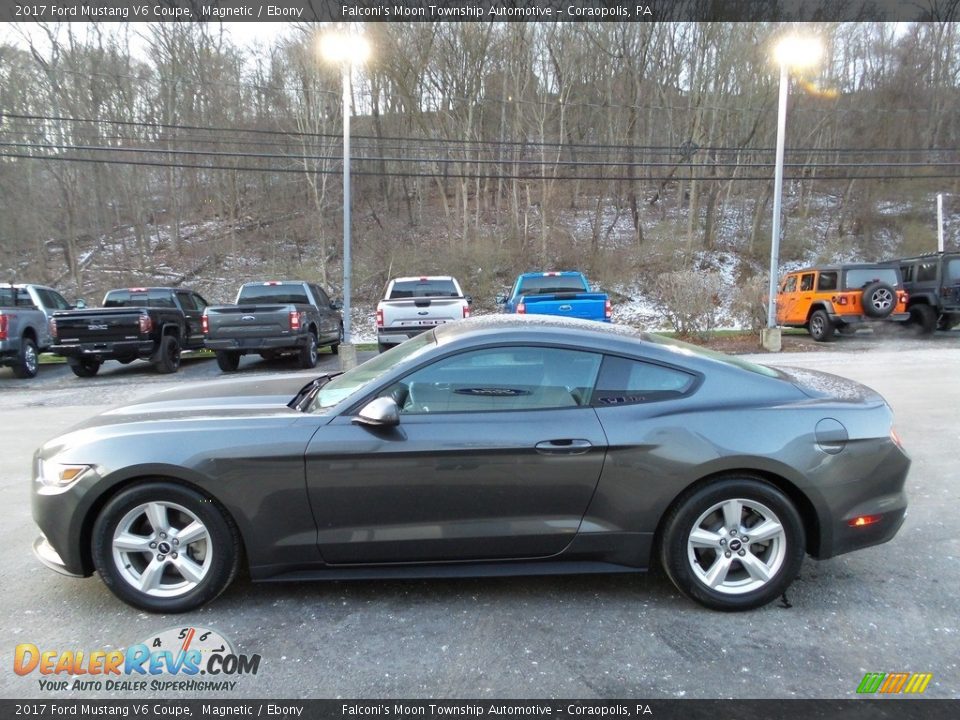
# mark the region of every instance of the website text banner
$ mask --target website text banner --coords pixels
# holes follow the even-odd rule
[[[45,22],[199,22],[305,22],[458,21],[463,22],[516,21],[609,22],[719,21],[732,22],[774,21],[780,22],[895,21],[947,21],[960,19],[960,3],[950,0],[733,0],[542,0],[272,0],[105,0],[0,0],[0,21]]]
[[[306,720],[355,720],[359,718],[389,718],[400,720],[411,718],[527,718],[617,720],[625,718],[668,720],[713,720],[723,717],[755,717],[767,720],[829,720],[835,718],[851,720],[936,720],[960,717],[960,700],[725,700],[507,700],[209,700],[62,700],[35,699],[19,701],[0,700],[0,718],[85,718],[108,717],[142,718],[146,720],[181,718],[208,720],[215,718],[276,718]]]

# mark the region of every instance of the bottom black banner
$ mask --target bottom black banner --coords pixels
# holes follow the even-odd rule
[[[285,720],[399,718],[531,718],[594,719],[649,718],[687,720],[720,720],[749,717],[759,720],[796,720],[838,718],[849,720],[923,720],[960,717],[960,700],[890,699],[825,700],[436,700],[283,700],[239,699],[234,701],[174,700],[68,700],[0,700],[0,718],[81,718],[114,717],[156,719],[266,718],[272,720]]]

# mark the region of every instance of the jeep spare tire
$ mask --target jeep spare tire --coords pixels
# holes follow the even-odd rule
[[[891,314],[896,306],[897,299],[895,289],[885,282],[875,281],[865,287],[862,294],[862,306],[866,315],[873,318],[885,318]]]

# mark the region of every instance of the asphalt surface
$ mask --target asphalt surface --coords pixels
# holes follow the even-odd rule
[[[661,574],[417,581],[255,584],[241,578],[211,606],[180,616],[150,616],[119,603],[95,577],[79,581],[54,574],[32,558],[31,545],[37,531],[30,516],[28,482],[31,453],[41,442],[104,408],[184,381],[226,382],[213,359],[186,360],[178,376],[159,376],[146,365],[108,363],[94,380],[77,380],[66,367],[45,366],[36,380],[19,381],[0,369],[0,584],[0,696],[7,698],[194,697],[194,692],[41,691],[37,673],[21,678],[11,671],[15,646],[21,642],[59,651],[125,648],[171,627],[215,628],[241,652],[263,656],[258,675],[239,677],[234,691],[203,696],[279,698],[341,697],[508,698],[568,697],[703,698],[850,698],[866,672],[932,672],[925,697],[960,698],[957,648],[960,644],[960,473],[956,461],[960,435],[960,333],[954,332],[927,341],[902,342],[867,337],[843,338],[828,351],[756,356],[760,361],[826,370],[864,382],[882,393],[894,408],[899,432],[914,462],[908,482],[910,511],[904,527],[891,543],[822,562],[807,559],[786,600],[749,613],[725,614],[705,610],[680,596]],[[241,372],[299,372],[287,364],[245,359]],[[336,367],[336,359],[323,353],[321,367]]]

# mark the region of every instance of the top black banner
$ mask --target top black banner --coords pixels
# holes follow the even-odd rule
[[[51,22],[238,22],[371,22],[416,21],[489,22],[493,21],[590,22],[674,22],[678,21],[731,22],[774,21],[778,22],[955,21],[960,13],[960,0],[647,0],[398,0],[0,0],[0,21]]]

